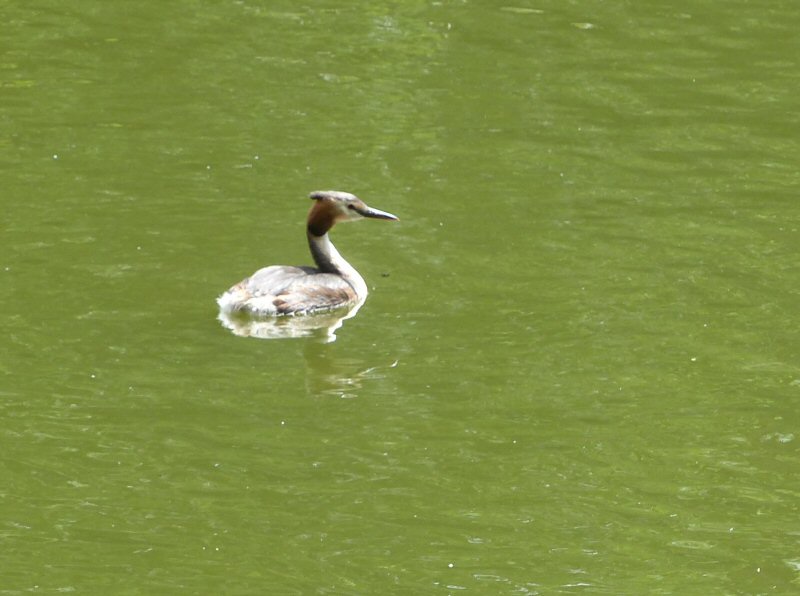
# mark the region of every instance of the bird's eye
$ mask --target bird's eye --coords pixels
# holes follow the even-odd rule
[[[351,210],[355,210],[356,209],[354,205],[353,204],[349,204],[348,203],[347,208]]]

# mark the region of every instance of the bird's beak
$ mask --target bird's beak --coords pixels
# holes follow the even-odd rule
[[[359,209],[358,211],[363,217],[380,219],[396,221],[400,219],[398,217],[390,213],[376,209],[364,205],[364,209]]]

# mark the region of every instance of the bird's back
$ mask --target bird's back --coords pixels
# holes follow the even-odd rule
[[[271,266],[261,269],[232,287],[217,299],[218,304],[225,312],[242,312],[255,315],[266,315],[303,314],[328,311],[354,304],[360,299],[353,287],[342,277],[335,274],[322,272],[313,267]]]

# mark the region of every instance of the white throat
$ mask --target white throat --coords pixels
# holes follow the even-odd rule
[[[364,280],[353,266],[344,259],[332,243],[327,233],[321,236],[308,233],[309,247],[317,267],[323,272],[339,275],[352,287],[360,299],[366,298],[368,289]]]

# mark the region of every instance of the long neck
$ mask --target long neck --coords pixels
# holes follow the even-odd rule
[[[307,234],[310,251],[317,266],[321,272],[330,273],[341,276],[355,291],[359,297],[366,297],[368,290],[365,282],[358,272],[344,259],[332,243],[327,232],[319,236],[315,234],[309,229]]]

